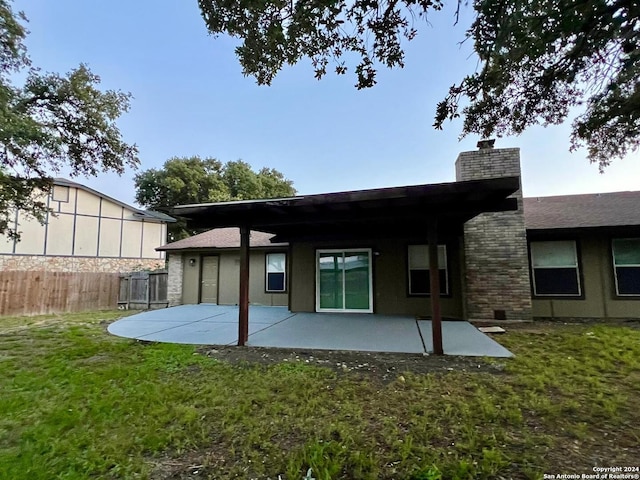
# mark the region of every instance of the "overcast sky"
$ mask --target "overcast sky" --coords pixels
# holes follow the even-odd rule
[[[454,162],[459,152],[476,149],[477,136],[459,141],[460,123],[447,123],[443,132],[432,129],[435,106],[446,94],[448,87],[476,68],[470,44],[458,45],[471,18],[469,9],[456,27],[452,9],[431,13],[429,25],[419,25],[419,38],[407,45],[406,68],[379,71],[377,87],[358,92],[353,75],[339,76],[330,73],[321,81],[316,81],[308,61],[284,69],[270,87],[258,86],[252,77],[244,77],[234,53],[234,40],[224,37],[214,38],[208,35],[195,0],[113,0],[107,1],[67,0],[15,0],[14,9],[23,10],[29,19],[27,45],[34,64],[46,71],[66,72],[83,62],[102,78],[102,87],[133,93],[132,109],[118,123],[126,140],[139,146],[142,170],[160,167],[169,157],[197,155],[214,157],[224,162],[241,159],[258,169],[264,166],[280,170],[302,194],[454,181]],[[545,128],[535,127],[522,136],[498,139],[495,146],[521,148],[524,196],[539,196],[629,190],[640,190],[640,153],[616,162],[601,175],[596,165],[589,165],[584,151],[569,153],[569,125]],[[116,174],[75,180],[128,203],[134,203],[134,171],[127,171],[120,179]]]

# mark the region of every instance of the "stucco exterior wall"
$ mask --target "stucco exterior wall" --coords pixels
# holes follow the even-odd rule
[[[178,260],[172,261],[174,257],[181,257],[182,283],[181,288],[183,304],[198,304],[200,299],[201,265],[203,256],[219,256],[218,305],[237,305],[239,298],[239,250],[215,250],[193,252],[171,253],[169,264],[169,280],[176,278],[179,269]],[[252,250],[250,254],[250,275],[249,302],[254,305],[287,306],[288,302],[288,293],[269,293],[265,292],[266,268],[266,252],[280,252],[284,250]],[[191,258],[196,261],[192,266]]]
[[[464,229],[465,259],[465,317],[472,320],[495,320],[504,314],[509,321],[529,321],[532,317],[531,293],[522,194],[521,188],[510,198],[516,198],[518,205],[518,211],[490,213],[484,213],[467,222]],[[501,149],[485,148],[477,151],[462,152],[456,162],[456,180],[460,181],[495,178],[510,176],[520,176],[520,157],[518,148]]]
[[[0,254],[0,271],[35,271],[58,272],[83,272],[106,273],[125,273],[133,271],[162,269],[165,265],[164,259],[133,259],[59,256],[23,255],[12,255]]]
[[[29,217],[22,212],[17,212],[12,227],[21,232],[21,241],[14,241],[0,234],[0,254],[91,257],[131,259],[164,259],[164,252],[157,252],[155,248],[166,243],[166,223],[139,218],[135,216],[133,211],[104,198],[85,191],[79,188],[55,186],[54,193],[45,199],[54,214],[48,214],[44,225]],[[53,198],[63,198],[67,201],[57,201]],[[66,196],[55,196],[66,191]]]
[[[556,298],[534,297],[532,302],[534,318],[597,318],[604,319],[627,318],[640,318],[640,297],[626,298],[616,296],[614,274],[611,252],[611,237],[607,235],[591,235],[570,236],[562,238],[576,241],[579,254],[580,279],[583,296],[571,298]],[[537,241],[545,238],[536,237]]]
[[[291,312],[315,312],[316,266],[316,250],[327,248],[371,248],[373,252],[372,260],[374,305],[374,314],[430,316],[431,312],[430,298],[423,296],[409,296],[408,291],[408,273],[407,248],[409,244],[426,244],[425,239],[400,240],[390,239],[380,239],[362,243],[295,243],[292,247],[292,261],[290,265]],[[440,298],[443,317],[458,318],[463,317],[460,249],[458,240],[454,239],[446,243],[447,248],[449,283],[449,295]]]

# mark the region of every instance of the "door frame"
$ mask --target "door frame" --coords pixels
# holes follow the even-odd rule
[[[333,249],[316,249],[315,258],[315,278],[316,282],[315,295],[315,311],[325,313],[373,313],[374,298],[373,281],[373,250],[370,248],[335,248]],[[344,254],[352,252],[368,252],[368,277],[369,299],[369,309],[346,309],[320,308],[320,273],[319,262],[320,254],[327,253],[340,253]],[[343,280],[343,300],[344,302],[344,291],[345,285]],[[343,278],[344,280],[344,268],[343,270]]]

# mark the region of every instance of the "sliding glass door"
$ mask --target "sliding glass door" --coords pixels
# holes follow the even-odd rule
[[[351,249],[347,250],[318,250],[316,256],[316,311],[352,312],[369,313],[373,311],[372,297],[371,250],[367,249]]]

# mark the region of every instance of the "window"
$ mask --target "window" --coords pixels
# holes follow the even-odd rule
[[[365,313],[373,313],[372,255],[371,249],[348,249],[344,250],[329,249],[316,251],[316,311],[323,311]]]
[[[65,202],[65,203],[69,201],[69,186],[55,185],[54,184],[52,192],[52,200],[61,202]]]
[[[284,292],[286,289],[286,283],[285,279],[286,273],[286,253],[268,253],[266,256],[266,292]]]
[[[429,249],[428,245],[409,245],[408,250],[409,295],[430,295],[429,253]],[[440,295],[446,295],[449,293],[448,288],[447,254],[445,245],[438,245],[438,263],[440,283]]]
[[[627,239],[614,239],[612,243],[613,259],[616,289],[617,294],[623,296],[636,296],[640,295],[640,238],[631,238]]]
[[[530,246],[534,295],[539,296],[581,296],[581,291],[579,277],[579,273],[575,241],[544,241],[540,242],[531,242]]]

